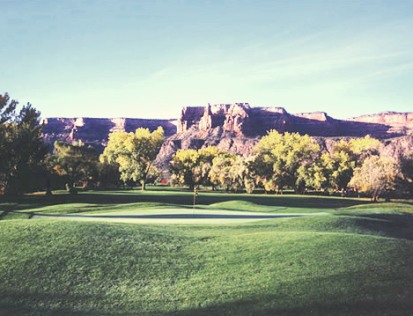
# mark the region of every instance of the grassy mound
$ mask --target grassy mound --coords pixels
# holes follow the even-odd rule
[[[0,196],[0,211],[9,212],[49,212],[68,213],[110,209],[122,207],[128,207],[134,205],[138,208],[149,206],[168,207],[191,207],[193,202],[193,192],[161,191],[134,191],[120,191],[98,192],[94,191],[86,192],[77,195],[61,194],[56,194],[52,196],[38,196],[38,195],[19,197],[14,199],[6,199]],[[211,207],[220,208],[220,205],[227,209],[246,210],[273,210],[285,208],[318,209],[336,209],[346,207],[356,206],[368,202],[362,199],[334,197],[287,195],[253,195],[243,194],[209,193],[201,192],[195,201],[198,207]]]
[[[0,314],[59,315],[63,314],[114,315],[122,314],[141,315],[209,315],[213,314],[254,315],[410,315],[413,307],[413,239],[409,232],[412,222],[408,221],[404,230],[400,230],[400,214],[390,214],[385,211],[367,216],[368,208],[363,207],[362,213],[350,209],[346,215],[268,220],[240,225],[222,226],[195,226],[185,225],[155,226],[51,220],[18,220],[0,221]],[[389,216],[382,220],[381,215]]]

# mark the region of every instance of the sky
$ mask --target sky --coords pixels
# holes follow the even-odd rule
[[[345,118],[386,111],[413,112],[413,0],[282,0],[87,0],[0,0],[0,94],[7,93],[22,104],[29,102],[42,113],[42,117],[102,117],[177,118],[183,106],[201,106],[217,103],[248,102],[252,107],[267,106],[284,107],[289,113],[323,111],[336,118]]]

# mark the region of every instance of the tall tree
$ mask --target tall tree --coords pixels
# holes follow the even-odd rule
[[[4,93],[3,95],[0,95],[0,126],[5,123],[8,122],[14,117],[16,108],[18,104],[18,102],[14,100],[10,100],[8,93]]]
[[[273,167],[270,160],[270,156],[268,155],[259,154],[251,158],[247,165],[247,169],[250,176],[254,181],[254,185],[262,186],[266,192],[282,190],[278,185],[273,178]],[[248,185],[251,185],[250,181]]]
[[[191,190],[195,189],[195,185],[198,185],[200,181],[200,174],[199,155],[196,149],[181,149],[176,152],[172,159],[170,167],[172,175],[172,182],[180,186],[188,185]]]
[[[220,155],[220,150],[215,146],[206,146],[208,147],[201,148],[197,151],[198,153],[198,169],[194,171],[199,175],[199,184],[205,186],[213,185],[212,184],[209,175],[211,171],[213,160],[219,153]]]
[[[8,173],[9,166],[8,166],[10,155],[10,147],[12,143],[11,136],[11,120],[13,116],[14,118],[17,101],[11,100],[9,96],[6,92],[4,95],[0,95],[0,192],[4,192],[7,181]]]
[[[172,180],[177,184],[182,186],[187,185],[191,190],[195,188],[195,186],[212,184],[209,177],[213,159],[219,154],[218,148],[214,146],[209,146],[198,150],[192,149],[182,149],[177,151],[172,160],[171,163]]]
[[[399,157],[400,165],[400,176],[399,183],[401,186],[403,191],[407,192],[411,198],[412,196],[413,198],[413,151],[403,156]]]
[[[211,181],[214,185],[223,187],[226,191],[232,190],[237,191],[241,189],[244,185],[244,179],[247,167],[242,157],[238,155],[225,153],[217,155],[213,160],[211,171],[209,175]]]
[[[274,130],[268,133],[268,135],[264,136],[254,149],[257,154],[256,161],[256,174],[262,179],[262,183],[266,189],[277,189],[281,190],[287,187],[292,188],[296,191],[300,192],[309,184],[302,181],[304,177],[300,175],[311,170],[312,165],[317,158],[320,152],[320,146],[311,138],[307,135],[303,136],[297,133],[289,133],[281,134]]]
[[[38,189],[39,184],[38,180],[41,173],[40,163],[46,153],[46,148],[43,143],[41,132],[42,128],[40,121],[40,113],[28,103],[16,114],[17,101],[12,101],[7,94],[0,97],[0,186],[5,194],[20,194],[31,190]]]
[[[71,144],[56,141],[54,144],[53,156],[49,156],[49,165],[54,172],[66,179],[67,188],[71,194],[76,192],[74,185],[78,182],[82,182],[82,185],[86,187],[90,182],[94,182],[96,180],[97,174],[98,155],[93,147],[75,143]]]
[[[232,166],[234,165],[236,158],[236,154],[221,154],[214,158],[210,174],[209,175],[211,182],[216,186],[222,186],[225,190],[229,191],[233,186],[233,178],[231,172]]]
[[[328,179],[325,174],[323,162],[323,155],[320,156],[314,156],[311,163],[306,163],[300,166],[297,170],[297,178],[296,182],[301,191],[305,188],[309,188],[317,190],[327,189],[328,185]]]
[[[399,172],[397,163],[393,158],[381,157],[374,155],[365,159],[361,167],[357,167],[354,172],[354,175],[349,183],[349,186],[354,187],[360,191],[364,192],[371,195],[373,201],[377,201],[380,196],[383,192],[387,192],[394,189]]]
[[[325,152],[321,157],[321,161],[323,168],[323,172],[329,183],[329,186],[337,190],[343,190],[347,189],[348,184],[353,176],[355,168],[361,167],[365,159],[372,156],[376,156],[379,154],[379,150],[382,145],[379,140],[372,138],[368,135],[363,138],[357,138],[349,140],[350,141],[342,140],[338,141],[334,146],[331,154]]]
[[[153,162],[159,152],[164,140],[164,132],[161,126],[159,128],[151,133],[149,129],[139,128],[133,133],[128,133],[121,131],[110,133],[108,144],[100,157],[100,161],[103,163],[115,164],[118,166],[122,181],[126,182],[131,180],[135,182],[140,182],[144,191],[148,177],[154,170]]]

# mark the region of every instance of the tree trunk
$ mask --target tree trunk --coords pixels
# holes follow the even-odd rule
[[[143,179],[143,181],[141,181],[141,190],[144,191],[146,190],[146,183]]]
[[[45,180],[46,192],[46,196],[48,196],[52,195],[51,185],[51,181],[48,175],[45,175]]]
[[[16,177],[10,176],[7,181],[6,179],[4,190],[4,195],[11,196],[16,196],[20,195],[20,191],[18,186],[18,182]]]

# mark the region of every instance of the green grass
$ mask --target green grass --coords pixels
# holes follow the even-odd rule
[[[142,191],[136,190],[130,190],[128,191],[107,191],[103,192],[95,191],[91,191],[83,192],[77,195],[71,195],[60,192],[52,196],[36,195],[20,197],[13,199],[8,199],[0,196],[0,210],[12,211],[27,210],[52,205],[59,205],[71,203],[82,204],[93,204],[102,206],[127,204],[136,203],[155,203],[159,204],[187,206],[192,205],[193,197],[193,192],[165,190],[167,191],[153,190]],[[258,194],[229,194],[218,192],[201,192],[197,198],[197,205],[209,205],[217,203],[228,202],[228,200],[253,203],[257,205],[270,206],[300,208],[328,208],[332,209],[353,206],[369,202],[365,199],[333,197],[314,196]]]
[[[13,199],[0,198],[0,219],[10,218],[12,214],[18,212],[29,213],[46,213],[57,214],[102,212],[123,210],[123,211],[151,209],[156,208],[161,209],[192,208],[193,193],[169,190],[163,191],[157,190],[143,192],[134,190],[122,191],[96,192],[98,191],[83,192],[77,195],[71,195],[60,192],[52,196],[36,195],[20,197]],[[287,195],[269,195],[229,194],[216,192],[201,192],[197,198],[196,204],[198,209],[248,211],[274,213],[280,212],[289,213],[301,213],[319,211],[331,211],[339,208],[355,206],[369,202],[364,199],[334,197]]]
[[[143,225],[97,222],[80,222],[55,219],[26,219],[30,213],[126,213],[160,211],[165,212],[181,207],[191,207],[184,200],[187,194],[179,192],[157,193],[112,192],[81,194],[76,197],[65,197],[66,204],[58,205],[39,197],[27,197],[22,200],[0,203],[0,209],[12,216],[26,216],[22,219],[0,220],[0,315],[7,315],[296,315],[411,315],[413,308],[413,232],[412,205],[396,203],[360,204],[360,200],[315,197],[226,195],[218,194],[205,195],[199,211],[235,210],[239,211],[285,213],[296,210],[307,213],[325,212],[331,215],[267,220],[234,225]]]

